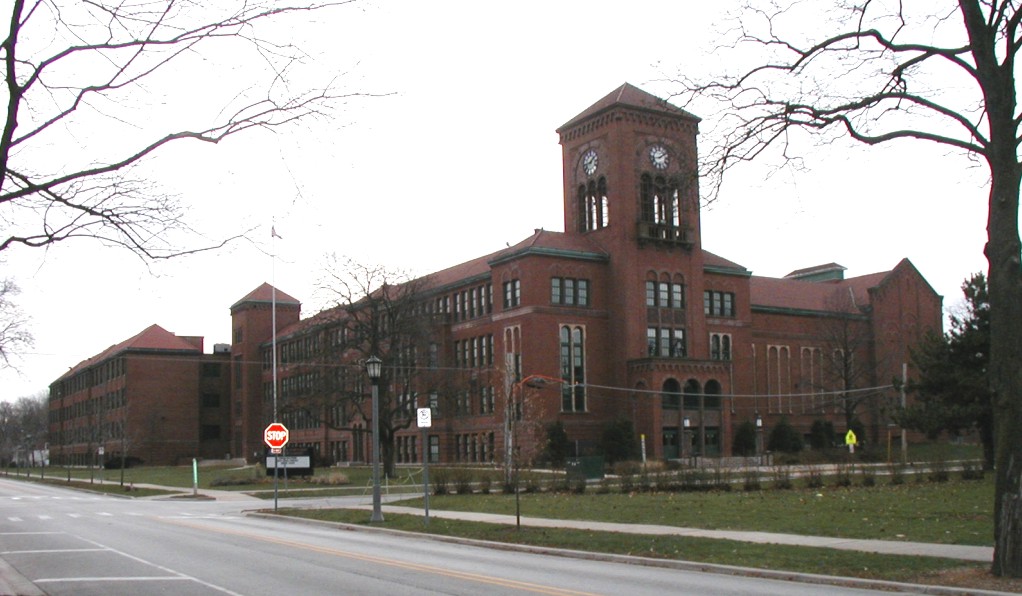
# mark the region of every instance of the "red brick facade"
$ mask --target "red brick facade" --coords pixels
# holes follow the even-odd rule
[[[885,272],[845,279],[842,267],[832,264],[796,271],[781,279],[755,276],[744,267],[703,249],[697,174],[697,118],[626,83],[562,126],[564,232],[538,230],[520,243],[414,281],[416,312],[430,322],[430,333],[411,349],[384,358],[388,370],[401,371],[408,386],[398,384],[396,372],[381,388],[385,401],[405,404],[392,442],[397,462],[421,462],[425,451],[444,462],[502,462],[511,440],[506,432],[517,408],[522,409],[517,447],[537,453],[547,424],[559,421],[582,456],[596,451],[609,423],[629,422],[651,460],[730,454],[737,425],[759,419],[765,434],[784,418],[806,433],[815,419],[829,420],[842,432],[849,417],[869,427],[874,440],[887,423],[897,396],[889,386],[914,344],[927,330],[941,330],[941,299],[907,259]],[[338,308],[301,320],[299,301],[264,284],[231,307],[233,328],[224,426],[230,429],[225,452],[253,459],[263,453],[262,430],[274,417],[272,401],[278,401],[278,418],[291,429],[291,446],[312,447],[323,463],[366,461],[370,452],[364,404],[370,387],[359,364],[377,345],[355,332],[350,313]],[[148,394],[139,396],[139,428],[158,411],[179,426],[197,413],[195,380],[162,359],[158,368],[140,368]],[[435,407],[426,446],[414,424],[414,407]]]
[[[842,267],[833,264],[795,272],[782,279],[756,277],[743,267],[702,249],[695,150],[698,118],[626,84],[560,127],[564,178],[564,232],[539,231],[515,246],[427,276],[419,290],[424,308],[444,321],[433,337],[441,360],[432,366],[464,370],[472,375],[468,397],[455,397],[454,411],[438,411],[430,434],[434,456],[443,461],[503,461],[508,393],[524,399],[537,441],[544,425],[559,420],[581,453],[593,453],[608,422],[626,419],[644,439],[648,458],[729,454],[736,425],[760,417],[765,433],[784,417],[805,433],[815,419],[828,419],[842,432],[848,415],[876,432],[887,425],[896,394],[888,387],[907,359],[909,347],[927,331],[941,329],[941,299],[906,259],[887,272],[845,280]],[[365,419],[357,419],[355,431],[329,429],[306,420],[291,435],[295,443],[315,448],[325,461],[364,461],[368,452]],[[330,326],[314,319],[279,326],[281,346],[322,336]],[[397,461],[422,461],[421,438],[414,426],[396,434]],[[424,373],[415,389],[417,407],[437,400],[439,391]],[[531,376],[557,380],[540,390],[518,382]],[[477,342],[490,352],[484,361],[476,361]],[[280,367],[282,379],[295,367]],[[262,385],[272,382],[264,367]]]
[[[199,337],[178,337],[154,324],[135,336],[77,365],[50,385],[49,410],[49,438],[51,461],[55,464],[92,465],[125,457],[156,465],[184,464],[194,458],[220,458],[229,452],[229,384],[228,352],[220,348],[213,354],[203,354],[203,339]]]

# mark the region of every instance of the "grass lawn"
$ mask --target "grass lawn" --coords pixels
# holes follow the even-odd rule
[[[512,526],[432,518],[428,527],[424,527],[423,516],[388,514],[382,527],[400,530],[499,542],[585,551],[808,573],[937,585],[957,585],[990,589],[1013,589],[1012,584],[989,577],[989,565],[935,558],[885,555],[793,546],[757,544],[705,538],[650,536],[578,530],[524,527],[519,530]],[[322,510],[295,510],[282,509],[279,513],[306,518],[360,525],[369,525],[369,511],[340,509]]]
[[[722,530],[746,530],[840,537],[993,546],[993,478],[983,480],[936,483],[911,481],[905,484],[861,487],[716,492],[638,493],[616,493],[598,494],[591,488],[584,494],[558,493],[528,493],[519,495],[522,516],[652,524]],[[433,509],[515,514],[514,494],[431,496],[430,505]],[[421,507],[421,499],[407,501],[409,505]]]

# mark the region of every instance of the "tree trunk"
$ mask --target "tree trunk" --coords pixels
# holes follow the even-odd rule
[[[1020,177],[1013,143],[1009,150],[993,151],[991,157],[992,180],[990,197],[988,227],[988,243],[985,250],[989,265],[990,331],[991,350],[989,378],[995,416],[995,547],[992,571],[997,576],[1022,577],[1022,365],[1022,293],[1022,251],[1018,231],[1019,185]]]

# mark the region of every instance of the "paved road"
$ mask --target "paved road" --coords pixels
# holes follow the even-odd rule
[[[128,500],[0,479],[0,558],[8,565],[7,574],[19,574],[50,595],[220,594],[264,595],[293,594],[496,594],[582,595],[587,594],[783,594],[787,596],[819,594],[822,586],[751,577],[731,576],[500,550],[383,533],[342,531],[334,528],[247,516],[242,513],[254,503],[243,501]],[[827,595],[865,594],[869,592],[827,585]]]

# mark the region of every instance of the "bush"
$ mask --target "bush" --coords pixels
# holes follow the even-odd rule
[[[961,471],[961,476],[962,480],[982,480],[984,477],[984,472],[982,467],[972,462],[965,462]]]
[[[608,464],[637,458],[639,454],[638,443],[631,421],[623,418],[605,425],[600,440],[600,451]]]
[[[842,464],[837,466],[835,477],[835,486],[840,487],[848,487],[852,485],[854,467],[852,466]]]
[[[824,481],[822,472],[817,468],[813,467],[807,471],[806,480],[806,486],[809,488],[820,488],[824,486]]]
[[[777,452],[790,453],[797,453],[803,450],[803,441],[801,436],[792,425],[788,422],[787,418],[782,418],[774,427],[770,433],[768,445],[768,450]]]
[[[434,495],[445,495],[449,493],[450,477],[449,469],[445,468],[436,468],[431,475],[431,482]]]
[[[546,430],[547,438],[547,444],[541,459],[546,461],[554,468],[563,468],[567,458],[572,448],[572,444],[567,434],[561,421],[557,421],[547,426]]]
[[[756,454],[756,429],[753,422],[748,420],[741,423],[735,431],[732,447],[733,453],[737,456],[750,456]]]
[[[777,466],[773,468],[773,486],[775,489],[782,490],[792,489],[793,485],[790,468],[783,466]]]
[[[452,477],[455,492],[460,495],[473,493],[472,482],[472,474],[470,470],[459,468],[452,473]]]
[[[904,465],[899,463],[892,463],[889,467],[889,472],[890,484],[895,485],[902,485],[905,481],[905,472]]]
[[[833,423],[827,420],[817,419],[812,423],[809,440],[811,449],[818,451],[828,449],[833,447],[835,443],[835,431]]]
[[[350,484],[350,480],[344,472],[336,471],[332,471],[312,477],[308,481],[313,484],[331,486],[340,486]]]
[[[746,468],[743,473],[743,490],[747,492],[752,492],[761,490],[762,487],[758,470],[751,468]]]

